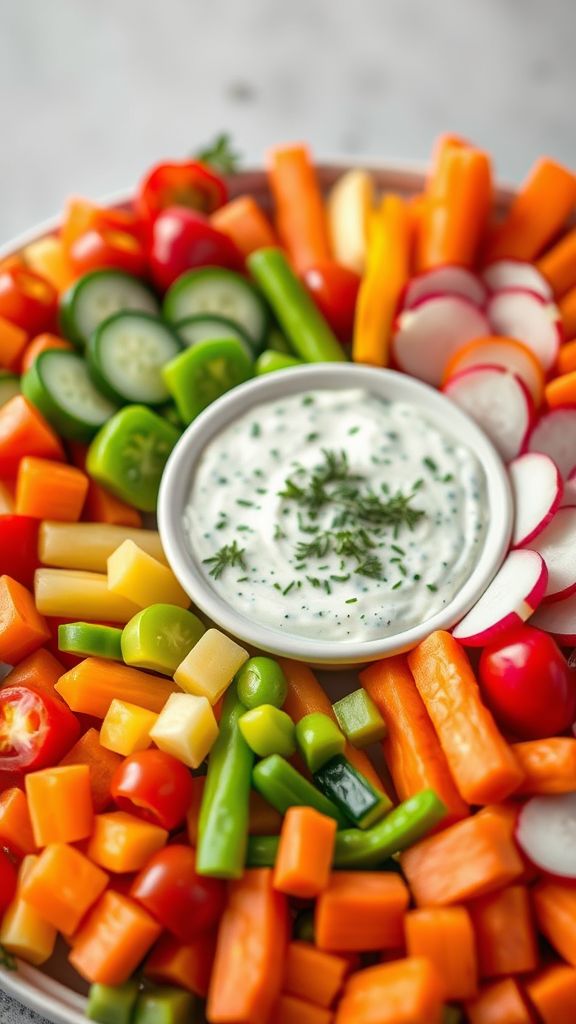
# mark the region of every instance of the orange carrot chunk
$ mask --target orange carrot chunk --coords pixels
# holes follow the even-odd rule
[[[466,1010],[468,1016],[469,1024],[534,1024],[534,1019],[528,1008],[526,1001],[516,980],[511,978],[495,983],[484,988],[477,999],[467,1003]]]
[[[138,528],[142,527],[142,517],[138,510],[122,501],[91,479],[83,511],[83,519],[90,522],[97,522]]]
[[[256,200],[250,195],[241,195],[226,204],[213,213],[210,219],[213,226],[218,230],[230,237],[242,254],[246,256],[260,248],[273,247],[278,246],[278,239],[268,218]]]
[[[340,990],[349,969],[348,961],[344,958],[325,952],[306,942],[294,941],[289,944],[286,955],[283,989],[287,993],[326,1008],[331,1006]]]
[[[537,943],[528,891],[523,885],[509,887],[474,900],[468,906],[476,938],[480,976],[487,978],[523,973],[536,969],[538,962]]]
[[[576,285],[562,297],[558,305],[561,317],[565,338],[573,338],[576,333]]]
[[[333,1020],[333,1015],[331,1011],[291,995],[282,994],[274,1009],[272,1019],[275,1024],[330,1024]]]
[[[281,832],[274,874],[274,887],[288,895],[308,899],[316,896],[327,886],[330,875],[337,825],[336,821],[322,814],[310,807],[290,807],[285,815]]]
[[[50,639],[50,632],[44,618],[37,612],[32,594],[19,582],[8,576],[0,576],[0,662],[16,665]]]
[[[85,473],[72,466],[59,464],[53,461],[27,455],[21,460],[18,473],[16,492],[16,514],[30,516],[42,519],[52,519],[67,522],[75,522],[79,520],[87,493],[89,481]]]
[[[443,982],[431,962],[423,958],[410,957],[368,968],[353,975],[347,983],[336,1013],[335,1024],[440,1024],[442,1017],[442,1008],[445,995]]]
[[[543,881],[536,886],[533,891],[533,899],[537,922],[539,929],[564,960],[576,968],[576,889],[567,884],[550,881]]]
[[[28,335],[26,331],[20,327],[4,317],[0,315],[0,367],[12,371],[17,371],[19,367],[23,353],[25,353],[28,340]]]
[[[576,969],[564,965],[554,965],[545,969],[526,984],[527,995],[537,1010],[542,1024],[574,1024],[574,1014],[576,1003]]]
[[[310,266],[330,260],[331,255],[327,222],[323,201],[316,175],[308,150],[303,144],[276,148],[269,153],[268,168],[268,178],[276,209],[276,225],[278,234],[297,273],[302,275]]]
[[[46,648],[40,648],[21,661],[2,681],[2,686],[17,686],[21,685],[28,686],[37,691],[44,692],[55,698],[60,699],[54,688],[56,683],[65,670],[60,662]]]
[[[472,998],[477,992],[477,966],[474,933],[469,915],[463,907],[416,909],[406,915],[405,927],[407,952],[409,956],[426,958],[434,965],[443,981],[447,999],[460,1000]]]
[[[544,795],[570,792],[576,790],[576,739],[567,737],[552,737],[547,739],[535,740],[514,744],[513,749],[521,767],[525,773],[525,777],[516,794],[537,795]]]
[[[119,699],[148,709],[157,713],[161,711],[169,696],[178,689],[174,683],[166,678],[103,659],[89,657],[63,675],[57,683],[56,690],[72,710],[100,718],[104,718],[113,699]]]
[[[72,846],[58,843],[47,846],[36,860],[31,870],[26,876],[20,890],[22,898],[34,908],[42,918],[65,935],[70,935],[75,932],[85,914],[102,894],[108,883],[108,875]]]
[[[571,340],[562,345],[558,354],[557,363],[557,369],[559,374],[567,374],[576,370],[576,340]]]
[[[467,146],[446,145],[439,149],[433,174],[427,188],[418,247],[418,269],[422,271],[446,264],[454,264],[466,267],[474,267],[480,242],[484,233],[492,198],[491,164],[487,154],[480,150]]]
[[[418,689],[426,707],[445,753],[454,780],[463,798],[470,804],[483,804],[501,801],[518,788],[523,778],[523,772],[511,748],[502,737],[491,714],[482,701],[479,689],[468,658],[463,649],[451,635],[444,631],[435,631],[409,655],[408,661]]]
[[[35,853],[37,849],[33,834],[26,796],[20,789],[15,787],[7,789],[0,793],[0,847],[5,847],[19,858]]]
[[[129,898],[113,891],[107,891],[103,895],[75,936],[72,950],[69,957],[70,963],[87,982],[112,986],[121,984],[128,979],[160,934],[161,928],[148,913]]]
[[[507,258],[531,261],[535,259],[560,230],[576,203],[576,177],[568,169],[548,158],[541,158],[534,166],[512,202],[507,215],[492,239],[487,256],[487,262]]]
[[[58,437],[34,406],[21,395],[16,395],[0,408],[0,476],[7,477],[15,475],[20,459],[28,454],[60,461],[64,460],[64,451]]]
[[[548,407],[553,408],[560,406],[576,404],[576,372],[572,371],[561,375],[550,381],[545,388],[545,396]]]
[[[112,801],[111,794],[111,784],[113,776],[118,766],[124,760],[121,756],[105,748],[100,744],[99,733],[95,728],[90,728],[81,737],[61,761],[61,766],[78,764],[88,766],[90,774],[90,781],[94,810],[99,813],[109,806]]]
[[[364,951],[402,948],[404,941],[404,919],[409,900],[409,892],[402,878],[397,874],[386,872],[340,871],[332,874],[328,885],[317,899],[315,914],[315,940],[319,948],[331,951]]]
[[[184,945],[172,936],[165,934],[155,946],[144,967],[144,975],[155,983],[165,985],[174,985],[188,990],[203,998],[207,996],[216,948],[216,932],[202,932],[192,943]]]
[[[576,285],[576,228],[573,228],[539,259],[537,267],[551,286],[556,297],[560,297]]]
[[[85,765],[69,765],[45,769],[27,774],[25,781],[26,792],[35,843],[39,846],[45,846],[52,843],[72,843],[86,838],[91,835],[94,819],[89,768]]]

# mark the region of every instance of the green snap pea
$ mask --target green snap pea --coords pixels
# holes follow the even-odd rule
[[[121,644],[122,630],[118,628],[83,622],[61,624],[58,628],[58,646],[61,651],[84,657],[94,656],[122,661],[122,653]]]
[[[345,748],[345,738],[338,726],[330,717],[320,712],[313,712],[300,719],[296,726],[296,742],[310,772],[315,773],[328,761],[338,754],[342,754]]]
[[[100,984],[91,984],[85,1013],[87,1018],[100,1024],[130,1024],[133,1012],[138,996],[139,987],[137,981],[131,979],[121,985],[112,987]]]
[[[298,366],[303,365],[302,360],[288,354],[271,350],[264,350],[256,361],[255,368],[256,375],[258,376]]]
[[[133,1020],[133,1024],[191,1024],[195,1018],[195,1012],[198,1008],[198,1002],[193,994],[181,988],[169,986],[155,986],[142,992],[137,1002]]]
[[[384,719],[370,696],[364,688],[359,688],[335,703],[333,709],[341,729],[349,741],[357,748],[363,748],[383,738],[386,734],[386,725]]]
[[[265,704],[247,711],[239,720],[240,729],[245,740],[256,755],[263,758],[273,754],[289,757],[295,752],[296,747],[294,735],[295,731],[294,724],[289,716],[284,712],[270,704]]]
[[[195,614],[178,606],[160,603],[149,606],[134,616],[126,625],[121,633],[121,654],[126,664],[172,676],[180,664],[205,632],[205,626]]]
[[[264,704],[268,704],[278,708],[282,707],[286,698],[287,690],[287,681],[284,673],[278,662],[271,658],[264,656],[259,656],[248,659],[237,673],[236,678],[239,699],[249,710]]]
[[[275,753],[259,762],[255,767],[252,774],[253,785],[260,793],[279,813],[284,814],[291,806],[308,806],[336,820],[340,827],[346,827],[348,820],[334,803],[322,794],[287,761]]]

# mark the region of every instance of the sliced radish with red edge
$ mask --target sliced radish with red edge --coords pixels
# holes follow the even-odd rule
[[[518,845],[534,866],[547,873],[564,879],[576,879],[576,792],[545,796],[537,796],[527,801],[521,809],[518,816],[515,835]]]
[[[401,307],[406,309],[411,308],[424,299],[434,296],[462,296],[478,306],[483,306],[487,298],[487,290],[481,280],[469,270],[455,265],[447,264],[421,273],[412,278],[408,283],[401,298]]]
[[[558,308],[554,303],[545,300],[535,292],[525,289],[505,289],[494,294],[489,298],[486,308],[486,313],[494,331],[499,334],[514,338],[528,346],[534,353],[547,372],[554,365],[563,336],[562,322]]]
[[[531,432],[527,444],[527,450],[541,452],[549,455],[556,464],[563,478],[567,479],[573,469],[576,452],[576,406],[562,406],[542,415]]]
[[[530,625],[538,628],[552,635],[561,646],[568,646],[576,644],[576,592],[566,598],[554,602],[541,605],[530,621]]]
[[[460,296],[435,295],[422,300],[412,308],[404,310],[397,318],[393,346],[395,360],[400,370],[438,387],[442,381],[445,367],[452,354],[460,347],[473,339],[490,333],[487,319],[474,303]]]
[[[563,482],[557,467],[551,458],[544,454],[535,452],[525,454],[512,461],[508,467],[513,492],[515,513],[512,540],[513,547],[520,547],[530,544],[550,523],[561,503],[563,492]]]
[[[482,279],[490,292],[496,292],[508,289],[526,289],[531,291],[548,301],[553,299],[553,291],[546,279],[532,263],[510,259],[502,259],[487,266],[482,273]]]
[[[518,377],[499,366],[482,366],[464,370],[447,382],[442,391],[482,427],[506,463],[516,457],[524,447],[534,419],[534,403],[525,385]]]
[[[497,574],[477,603],[453,630],[453,636],[466,646],[475,647],[483,646],[505,631],[527,620],[538,606],[545,592],[548,574],[544,561],[536,551],[521,549],[510,552]]]
[[[531,350],[517,340],[496,336],[477,339],[457,351],[446,366],[444,382],[466,369],[481,366],[500,366],[516,374],[524,382],[537,406],[542,402],[545,380],[543,369]]]
[[[576,590],[576,507],[571,506],[559,509],[548,525],[528,546],[532,550],[537,551],[545,561],[548,571],[548,580],[544,598],[546,602],[563,600]]]

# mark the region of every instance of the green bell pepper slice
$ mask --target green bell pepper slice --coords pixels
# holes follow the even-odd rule
[[[165,365],[162,372],[166,384],[175,402],[179,415],[185,424],[189,424],[209,405],[226,392],[251,378],[254,372],[252,363],[241,342],[235,338],[200,342],[187,349]]]
[[[59,650],[82,657],[88,657],[93,656],[123,661],[121,644],[122,630],[118,628],[97,624],[81,622],[76,623],[62,624],[58,626],[58,646]]]
[[[278,371],[304,365],[303,361],[286,353],[274,351],[268,349],[261,353],[256,361],[255,368],[256,375],[259,376]]]

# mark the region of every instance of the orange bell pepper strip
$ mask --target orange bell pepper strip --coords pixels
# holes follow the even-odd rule
[[[553,737],[546,739],[534,740],[514,744],[513,749],[526,777],[514,795],[544,795],[570,792],[576,790],[576,739],[565,737]]]
[[[554,965],[546,968],[526,983],[526,991],[529,998],[539,1015],[539,1020],[544,1024],[574,1024],[574,1008],[576,1004],[576,969],[565,965]]]
[[[172,936],[167,934],[163,936],[154,948],[144,966],[144,975],[155,983],[163,985],[174,985],[188,990],[203,998],[207,996],[215,956],[217,936],[216,932],[202,932],[192,943],[184,945]]]
[[[309,267],[331,260],[331,253],[326,213],[315,170],[306,146],[297,145],[278,147],[268,153],[268,181],[275,205],[277,234],[296,272],[302,275]]]
[[[211,215],[210,220],[213,226],[231,239],[242,254],[246,257],[259,248],[276,247],[280,244],[271,223],[258,202],[251,195],[241,195],[221,207]]]
[[[113,891],[107,891],[103,895],[75,936],[72,950],[69,957],[70,963],[87,982],[111,986],[120,985],[128,979],[159,936],[162,928],[147,912],[131,899]]]
[[[43,352],[56,349],[65,350],[73,350],[73,345],[64,339],[56,335],[47,332],[38,335],[29,343],[23,352],[21,366],[21,372],[24,373],[31,368],[35,361]]]
[[[19,369],[22,358],[27,348],[29,337],[28,333],[22,328],[4,317],[0,317],[0,366],[1,368],[15,372]]]
[[[32,456],[26,456],[21,460],[18,472],[16,492],[16,514],[29,516],[41,519],[53,519],[65,522],[74,522],[79,521],[88,489],[89,481],[85,473],[75,467]]]
[[[476,938],[480,976],[484,979],[528,972],[536,969],[538,965],[538,949],[528,888],[517,884],[473,900],[468,906]]]
[[[24,586],[9,576],[0,576],[0,660],[8,664],[15,665],[50,640],[50,633],[45,620],[36,610],[33,596]]]
[[[106,889],[109,876],[75,848],[66,844],[56,843],[47,846],[36,860],[31,870],[24,880],[20,891],[22,898],[32,906],[41,917],[65,935],[71,936],[77,929],[83,917]]]
[[[559,232],[576,204],[576,176],[568,169],[548,158],[543,157],[532,168],[527,178],[521,186],[503,222],[495,233],[487,252],[486,263],[501,259],[513,259],[533,261]]]
[[[470,268],[474,267],[485,230],[492,201],[492,189],[491,166],[488,155],[481,150],[468,146],[448,144],[439,149],[431,178],[427,187],[417,256],[418,270],[423,271],[447,264],[454,264]]]
[[[415,957],[423,957],[429,960],[437,970],[444,983],[446,998],[450,1000],[463,1000],[473,998],[477,993],[477,964],[474,933],[469,915],[464,907],[448,907],[444,908],[429,908],[412,910],[406,916],[405,926],[407,955]]]
[[[5,847],[14,855],[19,858],[35,853],[37,849],[33,834],[26,796],[19,788],[13,787],[0,792],[0,847]]]
[[[567,339],[573,338],[576,334],[576,285],[566,293],[559,301],[558,306],[560,312],[564,334]]]
[[[426,959],[415,956],[367,968],[351,976],[347,983],[336,1013],[334,1024],[441,1024],[445,992],[443,983],[432,963]]]
[[[477,999],[467,1003],[466,1008],[469,1024],[534,1024],[534,1019],[518,983],[515,979],[509,978],[490,985],[484,988]]]
[[[536,265],[538,269],[547,280],[557,298],[562,296],[576,285],[576,227],[568,232],[551,248],[539,259]]]
[[[557,370],[560,375],[568,374],[576,370],[576,339],[567,342],[562,345],[559,351],[557,359]]]
[[[320,950],[310,943],[293,941],[287,947],[283,988],[285,993],[310,1002],[318,1006],[327,1008],[331,1006],[342,987],[345,978],[349,971],[349,964],[346,958]]]
[[[93,828],[87,846],[87,855],[97,864],[109,871],[120,874],[140,870],[156,852],[164,846],[168,838],[168,832],[159,826],[130,814],[120,811],[101,813],[95,816]]]
[[[65,459],[63,447],[57,435],[32,404],[23,395],[16,395],[0,408],[0,477],[10,477],[16,474],[20,459],[26,455],[34,455],[60,461]]]
[[[461,902],[501,888],[519,878],[523,872],[523,865],[512,838],[508,822],[492,814],[480,814],[456,823],[443,831],[419,842],[401,855],[400,861],[417,905],[422,906],[446,905]],[[464,858],[462,850],[467,850]]]
[[[170,694],[178,690],[176,684],[166,678],[106,660],[91,657],[84,660],[61,677],[56,686],[56,690],[73,711],[104,719],[111,702],[114,698],[146,708],[157,713],[161,711]]]
[[[457,790],[449,771],[448,764],[425,707],[416,687],[405,656],[396,656],[372,664],[360,674],[360,681],[384,716],[388,732],[383,742],[384,755],[399,799],[403,801],[423,790],[431,787],[448,810],[441,827],[468,816],[469,809]]]
[[[447,759],[452,775],[462,797],[470,804],[485,804],[502,800],[517,789],[523,778],[523,772],[512,750],[500,733],[489,710],[483,704],[478,686],[468,658],[462,647],[446,631],[435,631],[407,657],[418,689],[429,714]]]
[[[275,1024],[333,1024],[333,1015],[331,1011],[313,1004],[302,999],[283,993],[275,1006],[272,1018]]]
[[[210,1024],[267,1024],[272,1010],[280,994],[282,984],[288,932],[288,915],[286,898],[272,887],[272,872],[268,869],[246,870],[244,877],[230,884],[228,905],[220,922],[214,966],[210,982],[206,1015]]]
[[[411,221],[407,205],[401,197],[391,194],[385,196],[370,219],[369,224],[366,264],[358,295],[354,327],[352,351],[354,361],[377,366],[387,366],[389,359],[389,350],[399,299],[410,274],[410,265],[412,233]]]
[[[327,817],[310,807],[291,807],[287,811],[283,821],[274,873],[274,887],[290,896],[307,899],[317,896],[328,884],[332,862],[337,824],[335,820]]]
[[[65,670],[60,662],[46,648],[40,648],[19,663],[3,680],[1,686],[27,686],[39,692],[44,692],[55,698],[61,699],[55,690],[56,683]]]
[[[564,960],[576,968],[576,889],[569,885],[558,882],[545,880],[535,886],[532,893],[534,909],[539,930]]]
[[[94,821],[89,768],[85,765],[69,765],[50,768],[30,773],[25,777],[25,786],[34,838],[36,845],[42,847],[52,843],[72,843],[86,838],[91,835]]]
[[[315,914],[315,941],[319,948],[336,952],[380,950],[402,947],[404,940],[404,919],[409,900],[409,892],[402,878],[391,872],[339,871],[333,873],[327,886],[317,898]]]
[[[124,758],[100,745],[98,729],[90,728],[81,737],[61,761],[60,765],[84,764],[88,766],[90,774],[90,784],[94,809],[98,813],[106,809],[112,803],[111,790],[112,779],[117,768]]]

